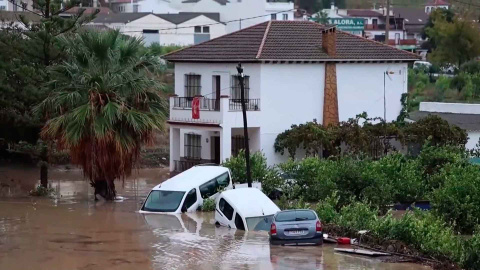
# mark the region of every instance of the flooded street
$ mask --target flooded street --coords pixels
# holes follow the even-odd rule
[[[118,195],[125,199],[113,203],[93,201],[93,191],[79,170],[55,170],[50,173],[50,183],[56,192],[55,198],[41,198],[25,196],[38,182],[38,168],[13,168],[0,167],[0,269],[10,270],[23,269],[67,270],[120,269],[313,269],[365,269],[416,270],[429,268],[414,264],[391,264],[383,263],[379,260],[334,253],[334,245],[327,244],[322,247],[269,247],[267,232],[243,232],[215,226],[213,213],[190,213],[177,216],[173,215],[143,215],[136,212],[150,189],[168,176],[168,169],[143,169],[136,172],[131,178],[117,184]]]

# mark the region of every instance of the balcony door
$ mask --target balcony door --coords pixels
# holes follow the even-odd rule
[[[219,75],[213,75],[212,78],[212,93],[214,101],[214,107],[217,112],[220,108],[220,104],[221,88],[221,76]]]
[[[210,145],[212,146],[211,151],[212,151],[211,154],[212,162],[216,164],[220,164],[220,137],[218,136],[212,136],[211,139],[212,144]]]

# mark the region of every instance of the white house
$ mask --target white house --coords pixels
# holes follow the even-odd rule
[[[110,0],[110,4],[112,8],[115,12],[132,13],[142,12],[159,13],[165,14],[174,13],[179,13],[179,10],[172,7],[170,0]]]
[[[229,33],[269,20],[294,20],[294,5],[292,0],[170,0],[170,7],[181,12],[196,12],[219,13],[221,21],[226,23],[226,31]],[[139,0],[140,6],[144,0]],[[269,15],[274,13],[274,15]]]
[[[468,139],[466,146],[467,149],[471,149],[475,148],[477,143],[479,143],[480,135],[480,104],[454,103],[428,102],[421,102],[420,104],[419,111],[410,113],[409,118],[410,120],[417,121],[420,119],[429,115],[435,115],[440,117],[449,123],[457,126],[467,131]]]
[[[175,95],[170,98],[170,171],[181,171],[201,162],[221,163],[243,148],[243,128],[239,86],[236,67],[239,62],[243,64],[246,83],[246,103],[251,151],[262,151],[266,156],[269,164],[275,164],[286,160],[286,157],[274,152],[274,142],[278,134],[296,124],[314,120],[325,125],[336,124],[365,111],[372,117],[383,117],[385,112],[388,121],[395,120],[401,109],[400,97],[407,92],[407,65],[419,58],[415,55],[383,44],[307,21],[269,21],[169,54],[165,58],[175,64]],[[198,120],[192,117],[192,97],[200,97],[200,115]]]
[[[449,9],[450,4],[447,2],[443,0],[432,0],[426,4],[425,7],[425,13],[429,14],[430,13],[434,11],[434,10],[438,8],[445,9]]]
[[[184,46],[196,44],[221,36],[225,34],[225,25],[219,19],[219,13],[189,13],[167,14],[137,13],[116,13],[118,14],[98,15],[90,24],[96,26],[103,25],[113,29],[117,29],[124,34],[137,37],[143,37],[146,45],[156,42],[162,45],[177,45]]]

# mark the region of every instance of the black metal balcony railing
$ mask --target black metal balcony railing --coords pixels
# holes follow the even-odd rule
[[[177,172],[182,172],[187,170],[197,165],[209,163],[214,163],[213,161],[207,160],[197,159],[199,160],[174,160],[174,171]]]
[[[260,99],[245,99],[245,104],[247,112],[248,111],[259,111],[260,109],[259,103]],[[242,108],[241,99],[230,99],[229,102],[229,109],[232,111],[237,111],[242,110]]]
[[[202,110],[219,111],[220,109],[220,100],[218,99],[210,99],[202,97],[199,97],[200,101],[200,109]],[[179,109],[191,109],[192,105],[193,97],[174,97],[174,106],[172,107]]]

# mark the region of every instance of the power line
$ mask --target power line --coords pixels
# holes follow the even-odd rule
[[[154,29],[159,31],[172,30],[189,28],[193,28],[199,26],[209,26],[221,24],[226,24],[235,22],[239,22],[247,20],[255,19],[278,14],[286,12],[294,11],[297,9],[289,9],[291,10],[286,10],[268,14],[255,16],[252,17],[242,18],[237,19],[224,22],[219,22],[201,25],[186,26],[180,27],[175,27],[159,29]],[[142,32],[144,31],[123,31],[120,33],[127,33]]]

